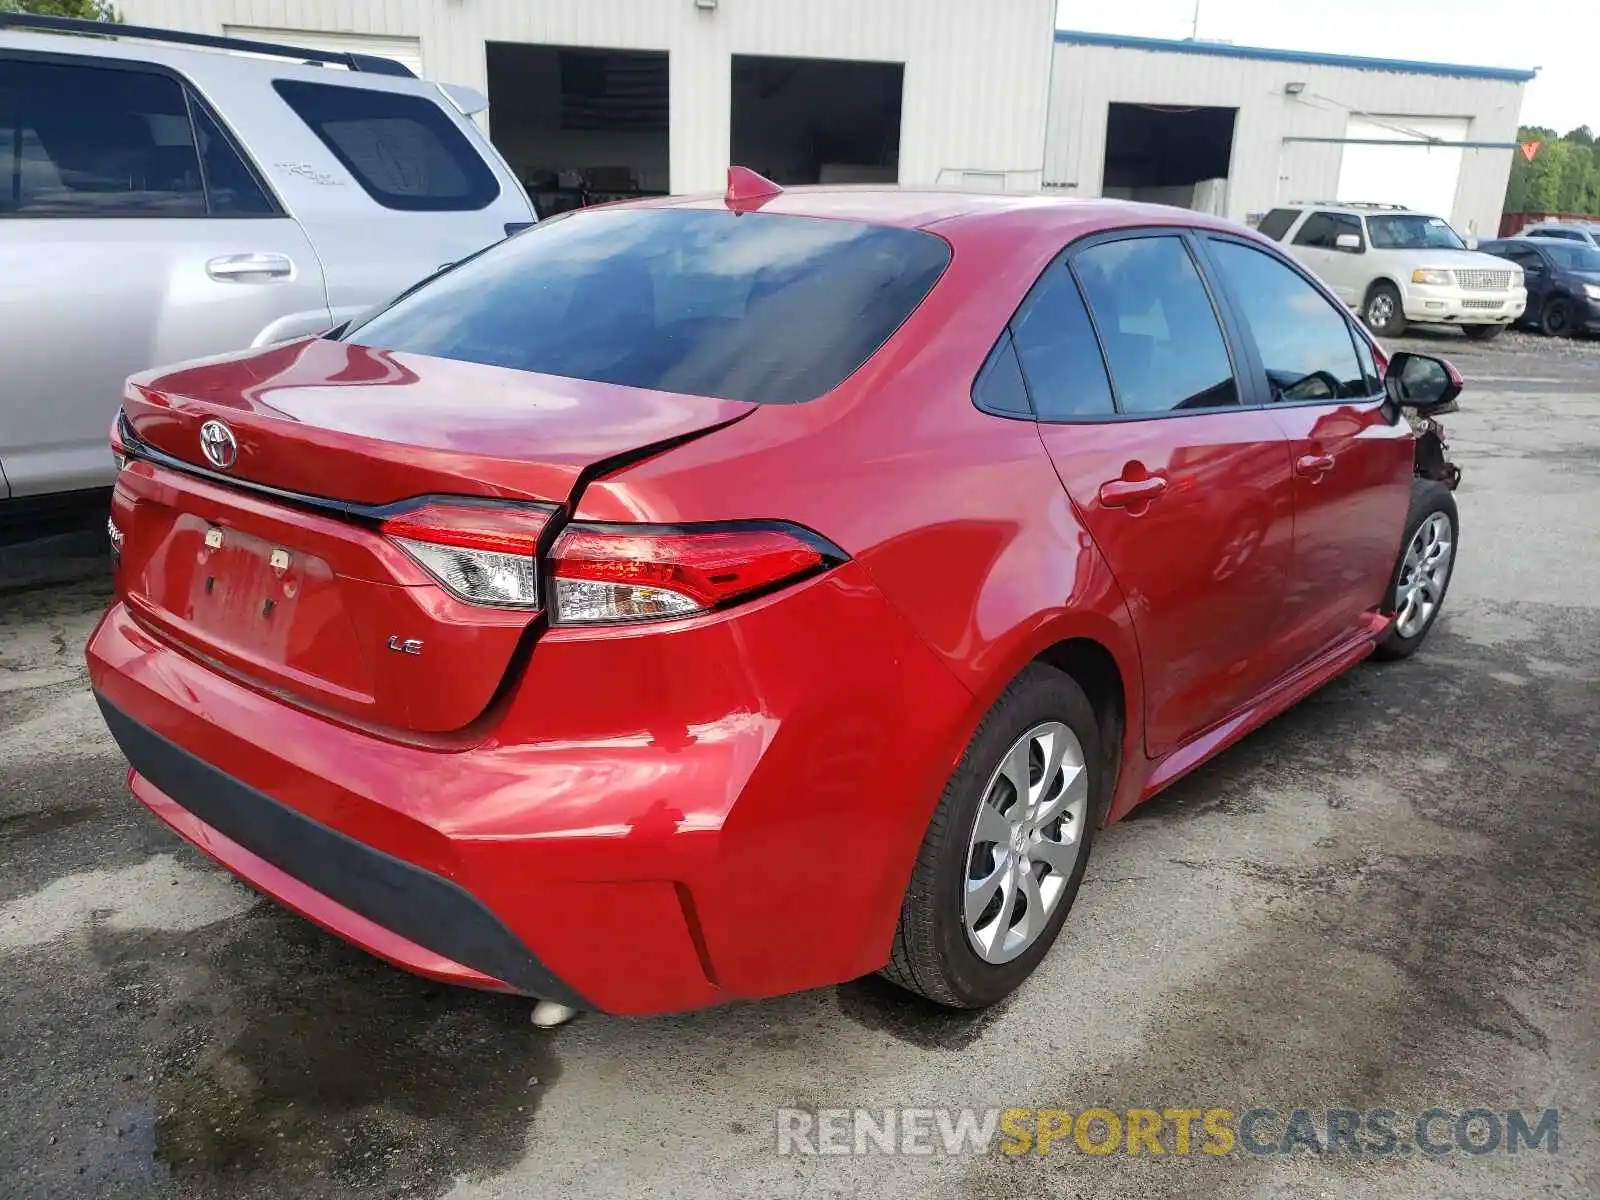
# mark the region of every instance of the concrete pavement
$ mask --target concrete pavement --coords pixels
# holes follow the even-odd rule
[[[261,900],[163,830],[125,794],[122,764],[83,685],[80,647],[108,593],[104,576],[0,595],[0,1191],[9,1196],[362,1197],[1075,1197],[1584,1197],[1600,1188],[1600,411],[1600,347],[1510,335],[1485,347],[1438,335],[1411,344],[1455,355],[1474,384],[1448,426],[1462,467],[1462,552],[1443,620],[1422,654],[1405,664],[1365,666],[1320,692],[1100,838],[1079,903],[1042,970],[1011,1001],[984,1015],[938,1013],[875,981],[651,1022],[587,1017],[549,1034],[531,1029],[525,1003],[438,987],[395,971]],[[1227,1107],[1560,1109],[1560,1151],[1430,1157],[1086,1155],[1065,1144],[1050,1156],[780,1157],[774,1150],[775,1109],[892,1106]]]

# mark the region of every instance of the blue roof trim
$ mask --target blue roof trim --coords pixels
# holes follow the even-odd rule
[[[1244,46],[1225,43],[1151,38],[1058,29],[1054,33],[1055,42],[1163,52],[1275,61],[1358,69],[1498,80],[1524,83],[1534,79],[1537,72],[1529,70],[1362,57]]]

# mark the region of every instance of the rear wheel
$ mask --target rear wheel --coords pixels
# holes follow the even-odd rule
[[[1573,309],[1570,301],[1563,297],[1550,297],[1540,310],[1539,323],[1540,331],[1549,336],[1560,337],[1571,336],[1574,327]]]
[[[1052,945],[1081,885],[1092,842],[1100,758],[1097,726],[1091,705],[1078,685],[1064,673],[1035,663],[1014,680],[986,716],[947,785],[932,818],[910,880],[885,977],[940,1004],[960,1008],[983,1008],[1007,996],[1027,978]]]
[[[1371,286],[1362,309],[1363,320],[1374,333],[1383,337],[1397,337],[1403,334],[1407,326],[1400,293],[1394,285],[1385,281],[1381,281]]]
[[[1491,341],[1498,337],[1506,329],[1504,325],[1494,324],[1496,325],[1469,325],[1463,326],[1463,332],[1467,338],[1477,341]]]
[[[1453,571],[1458,543],[1458,514],[1453,494],[1444,484],[1434,480],[1415,479],[1401,555],[1392,580],[1388,610],[1396,616],[1393,626],[1374,651],[1377,657],[1390,660],[1408,657],[1420,647],[1440,613]]]

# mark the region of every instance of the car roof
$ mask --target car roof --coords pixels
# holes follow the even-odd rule
[[[1274,205],[1274,209],[1296,211],[1328,211],[1353,215],[1432,215],[1421,210],[1411,209],[1405,206],[1370,202],[1312,201],[1293,201]]]
[[[1145,224],[1193,226],[1242,231],[1244,227],[1215,216],[1194,210],[1122,200],[1075,198],[888,185],[823,185],[793,187],[765,199],[743,203],[742,210],[776,214],[849,220],[880,225],[922,229],[960,225],[1010,226],[1022,229],[1058,229],[1071,232]],[[721,210],[727,207],[726,197],[719,193],[629,201],[617,207]]]
[[[326,65],[290,56],[260,56],[218,48],[182,45],[137,37],[115,38],[115,25],[109,25],[107,37],[62,33],[43,33],[0,27],[0,49],[48,54],[93,57],[165,66],[201,82],[217,71],[258,74],[270,79],[284,78],[326,82],[394,91],[437,92],[437,86],[410,75],[397,75],[352,71],[330,63]]]

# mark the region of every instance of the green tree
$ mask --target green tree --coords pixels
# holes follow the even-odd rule
[[[121,21],[120,17],[110,0],[0,0],[0,12],[18,12],[42,15],[104,21]]]
[[[1588,126],[1581,126],[1562,137],[1550,128],[1524,126],[1519,129],[1518,140],[1521,144],[1540,143],[1531,162],[1520,152],[1513,157],[1504,210],[1511,213],[1542,212],[1560,212],[1600,216],[1600,146]]]

